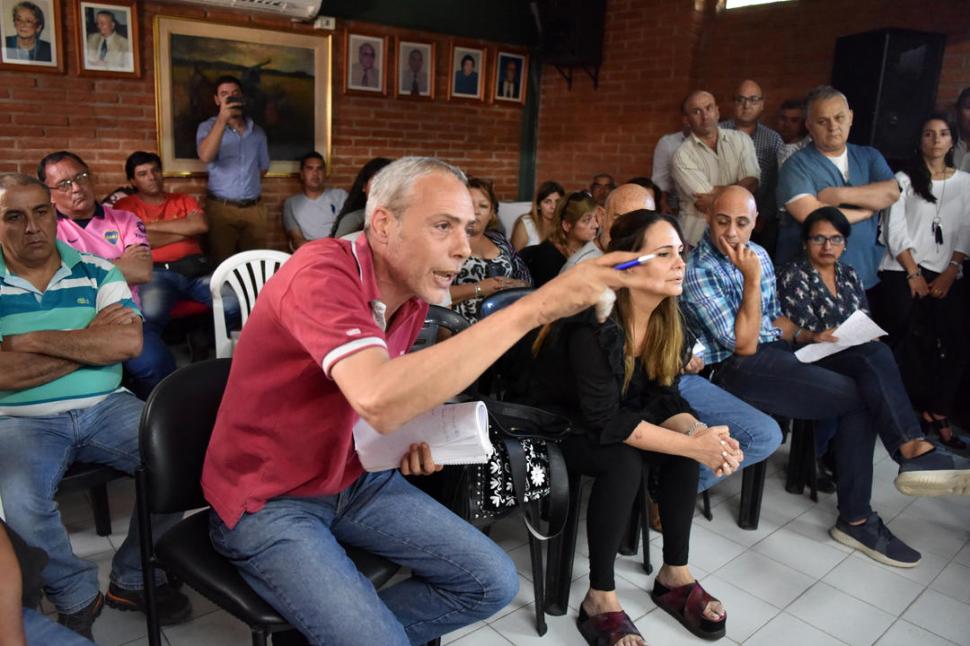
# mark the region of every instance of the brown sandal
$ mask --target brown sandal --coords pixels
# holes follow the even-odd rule
[[[633,623],[630,617],[623,611],[601,613],[590,617],[581,604],[577,623],[579,630],[590,646],[612,646],[626,636],[638,636],[644,644],[646,643],[642,636]]]
[[[716,640],[725,636],[727,613],[719,620],[711,620],[704,616],[704,612],[711,601],[721,603],[705,591],[699,582],[695,581],[686,585],[668,589],[655,579],[654,588],[651,593],[651,597],[655,604],[676,619],[695,636],[708,640]]]

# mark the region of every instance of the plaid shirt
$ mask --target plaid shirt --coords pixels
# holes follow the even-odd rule
[[[714,244],[708,231],[688,257],[681,306],[691,331],[705,347],[704,362],[709,365],[719,363],[732,356],[735,346],[735,318],[741,306],[743,294],[743,275]],[[762,319],[758,342],[763,343],[775,341],[781,337],[781,330],[773,325],[773,321],[782,314],[776,294],[776,281],[772,263],[765,249],[750,241],[747,246],[758,255],[761,265],[761,278],[760,282]]]
[[[776,217],[775,198],[775,191],[777,183],[778,165],[778,152],[784,143],[780,135],[775,131],[765,126],[759,120],[752,138],[761,172],[756,199],[760,216],[765,217]],[[720,123],[719,127],[724,129],[737,130],[737,126],[735,120],[727,120]]]

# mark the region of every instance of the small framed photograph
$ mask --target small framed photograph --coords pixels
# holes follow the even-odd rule
[[[432,100],[434,96],[435,66],[435,46],[433,42],[422,42],[399,39],[397,43],[396,60],[396,96],[400,98]]]
[[[345,61],[345,92],[353,93],[382,95],[386,93],[387,45],[387,41],[385,37],[348,33],[346,40]]]
[[[88,2],[84,0],[75,0],[74,8],[78,33],[77,52],[79,75],[84,76],[117,77],[141,77],[137,5],[135,0],[101,0],[97,2]]]
[[[449,98],[462,100],[483,101],[485,93],[485,83],[487,51],[483,48],[468,47],[457,44],[452,44],[450,63],[449,88]]]
[[[61,39],[62,24],[59,0],[0,0],[0,36],[3,40],[3,48],[0,54],[0,69],[36,72],[64,73],[64,57],[61,48]]]
[[[525,100],[527,85],[528,60],[526,55],[502,51],[497,51],[495,59],[495,70],[493,76],[493,97],[496,102],[522,105]]]

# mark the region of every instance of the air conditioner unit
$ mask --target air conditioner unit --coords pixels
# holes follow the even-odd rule
[[[246,12],[255,12],[286,16],[299,20],[311,21],[319,14],[323,0],[182,0],[182,2],[189,4],[228,9],[233,9]]]

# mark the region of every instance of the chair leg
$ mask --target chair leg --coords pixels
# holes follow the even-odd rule
[[[754,530],[758,528],[766,471],[766,462],[763,461],[743,469],[741,500],[738,523],[740,528]]]
[[[705,490],[702,494],[702,514],[706,520],[711,521],[714,519],[712,514],[709,495],[709,491]]]
[[[568,601],[573,569],[573,561],[578,531],[582,480],[580,475],[571,475],[569,479],[570,502],[565,526],[559,535],[548,541],[545,580],[545,612],[550,615],[559,616],[566,614],[568,610]]]
[[[108,536],[112,533],[110,511],[106,484],[102,484],[90,489],[91,501],[91,505],[95,521],[96,533],[100,536]]]
[[[792,424],[790,451],[787,470],[785,488],[787,492],[798,495],[803,492],[808,476],[805,471],[805,459],[807,451],[815,452],[808,444],[809,440],[800,420],[794,420]]]
[[[139,532],[139,545],[142,567],[145,601],[145,610],[148,633],[149,646],[161,646],[162,642],[160,625],[156,602],[156,592],[154,584],[155,560],[154,547],[152,539],[151,508],[148,503],[148,492],[147,475],[142,466],[135,471],[136,495],[136,510]]]
[[[650,558],[649,548],[650,534],[649,506],[651,502],[649,494],[649,471],[645,465],[642,470],[641,481],[641,490],[639,495],[642,499],[642,503],[640,507],[640,521],[642,541],[642,565],[644,570],[647,574],[651,574],[653,570]]]
[[[440,637],[426,643],[426,645],[424,646],[441,646],[441,639]]]
[[[535,600],[536,629],[539,636],[543,636],[547,631],[547,627],[545,616],[544,571],[543,565],[542,542],[529,532],[529,541]]]
[[[637,551],[640,540],[641,524],[641,518],[645,515],[649,515],[645,508],[646,500],[642,487],[635,499],[631,512],[628,526],[622,542],[619,549],[620,554],[626,556],[635,555]]]
[[[261,630],[253,629],[251,633],[252,646],[267,646],[267,634]]]

